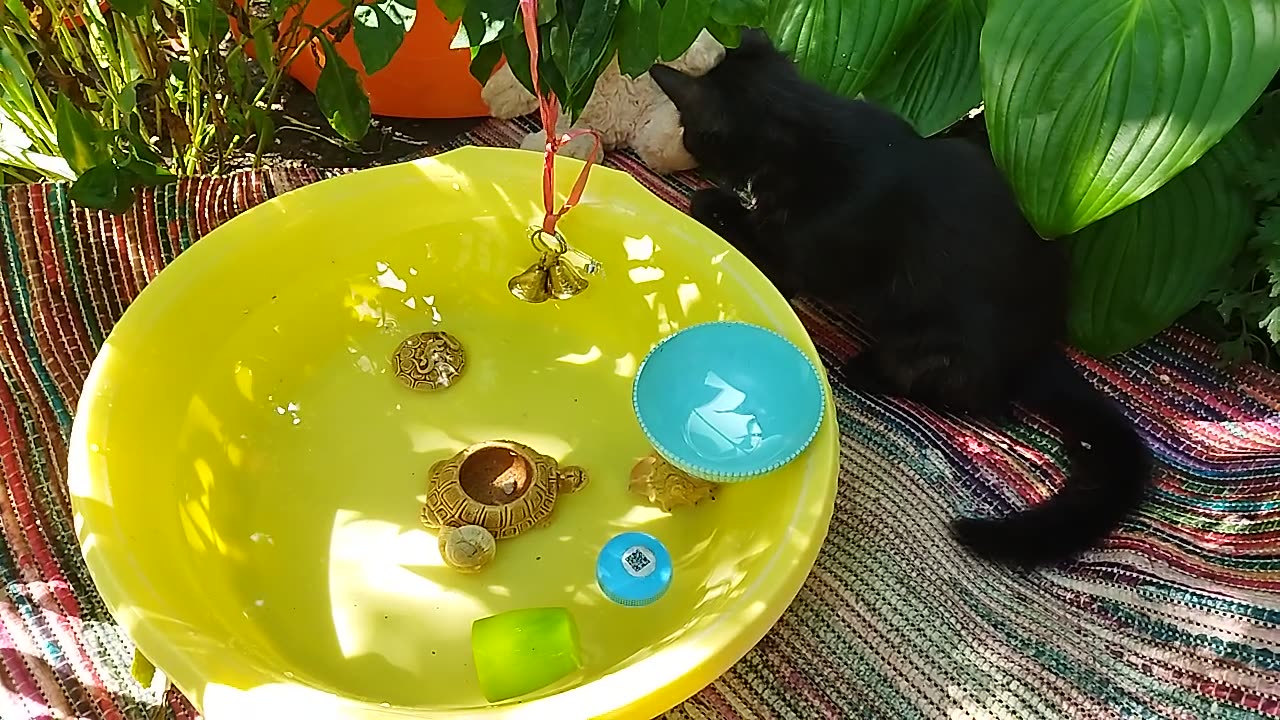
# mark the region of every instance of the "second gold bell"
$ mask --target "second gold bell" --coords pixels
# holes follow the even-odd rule
[[[536,264],[509,280],[509,290],[518,298],[527,302],[540,303],[552,299],[563,300],[571,298],[583,292],[588,286],[588,280],[562,255],[546,251]]]

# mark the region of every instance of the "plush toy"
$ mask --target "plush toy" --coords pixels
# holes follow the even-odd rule
[[[562,133],[572,128],[589,128],[597,131],[606,150],[629,147],[654,171],[665,174],[693,168],[697,164],[685,149],[682,140],[683,130],[676,108],[647,73],[633,79],[621,74],[615,59],[602,73],[577,122],[570,126],[563,115],[557,130]],[[537,99],[523,87],[505,63],[483,87],[482,97],[494,118],[509,119],[537,111]],[[685,53],[667,65],[691,75],[703,75],[723,59],[725,48],[704,30]],[[587,158],[592,145],[591,137],[582,136],[573,140],[562,149],[562,154],[583,159]],[[539,131],[526,136],[520,147],[541,151],[546,144],[545,132]]]

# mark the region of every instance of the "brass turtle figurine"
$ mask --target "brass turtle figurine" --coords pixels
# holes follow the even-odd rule
[[[442,330],[415,334],[404,339],[397,347],[393,355],[393,363],[397,379],[412,389],[428,391],[446,388],[454,384],[465,368],[466,362],[465,350],[456,337]]]
[[[690,475],[656,455],[650,455],[641,459],[633,468],[630,475],[629,490],[641,495],[664,511],[669,512],[676,507],[687,505],[695,505],[705,499],[713,500],[717,484]]]
[[[579,491],[588,481],[586,470],[576,466],[560,467],[556,460],[520,443],[505,440],[478,443],[432,466],[421,518],[426,527],[442,529],[474,525],[484,529],[496,539],[506,539],[549,523],[559,495]]]

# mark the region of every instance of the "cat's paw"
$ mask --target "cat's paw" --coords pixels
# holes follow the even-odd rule
[[[864,350],[846,360],[841,367],[840,375],[845,386],[859,393],[871,395],[889,395],[893,394],[882,377],[871,352]]]
[[[732,228],[746,216],[747,212],[740,199],[735,193],[717,187],[699,190],[693,193],[690,200],[690,215],[708,228],[721,233]]]

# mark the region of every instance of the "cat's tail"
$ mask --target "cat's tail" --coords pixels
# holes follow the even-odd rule
[[[1071,465],[1065,484],[1055,495],[1028,509],[997,519],[962,518],[952,525],[957,538],[979,556],[1005,564],[1026,567],[1046,565],[1070,559],[1096,546],[1141,504],[1151,472],[1151,455],[1136,431],[1117,406],[1084,378],[1064,355],[1055,353],[1036,373],[1018,398],[1025,408],[1041,416],[1060,430]]]

